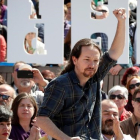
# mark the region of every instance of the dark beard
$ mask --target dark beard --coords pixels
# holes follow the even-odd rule
[[[106,120],[104,126],[102,124],[102,134],[109,135],[110,136],[114,135],[114,133],[113,129],[109,128],[109,126],[113,126],[113,120]],[[108,124],[110,121],[111,125],[108,125]]]

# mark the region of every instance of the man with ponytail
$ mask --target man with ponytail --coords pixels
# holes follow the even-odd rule
[[[49,135],[53,138],[59,140],[78,140],[82,139],[87,140],[100,139],[101,133],[101,101],[100,86],[100,82],[105,76],[108,72],[111,67],[115,64],[117,60],[123,52],[125,41],[125,23],[126,15],[124,9],[117,9],[113,11],[113,12],[117,19],[118,23],[116,34],[113,42],[109,51],[105,53],[101,57],[101,51],[98,45],[94,43],[91,39],[83,39],[77,42],[74,47],[71,53],[68,64],[64,70],[62,71],[60,76],[55,79],[51,81],[45,90],[45,93],[43,103],[40,108],[38,114],[37,120],[36,124]]]

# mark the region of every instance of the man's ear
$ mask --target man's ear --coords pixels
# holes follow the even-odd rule
[[[75,65],[77,61],[77,58],[74,56],[72,56],[73,64]]]

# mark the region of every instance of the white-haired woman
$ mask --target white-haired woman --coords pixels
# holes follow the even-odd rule
[[[118,107],[119,113],[119,117],[120,121],[122,121],[126,119],[132,115],[132,113],[128,111],[124,110],[126,109],[124,108],[128,101],[128,90],[124,87],[117,85],[113,87],[109,90],[108,94],[109,98],[109,99],[114,101]]]

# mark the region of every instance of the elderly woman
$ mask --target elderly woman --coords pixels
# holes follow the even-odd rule
[[[113,87],[109,90],[108,94],[109,98],[109,99],[114,101],[116,104],[118,108],[119,112],[119,117],[120,121],[122,121],[126,119],[131,116],[131,112],[126,111],[125,108],[124,108],[127,103],[128,99],[128,90],[124,87],[117,85]]]
[[[37,106],[36,102],[32,96],[26,93],[20,93],[15,99],[12,105],[13,116],[12,123],[12,128],[11,132],[10,137],[12,140],[37,140],[41,138],[44,133],[44,132],[40,130],[37,126],[34,126],[35,119],[37,112]]]
[[[6,106],[0,105],[0,140],[10,140],[8,138],[10,134],[11,130],[11,125],[12,111],[8,108]]]
[[[127,87],[129,93],[128,102],[126,106],[125,107],[126,110],[129,111],[133,112],[133,107],[131,102],[132,100],[132,95],[133,95],[136,88],[139,87],[140,87],[140,76],[132,76],[127,83],[126,87]]]

